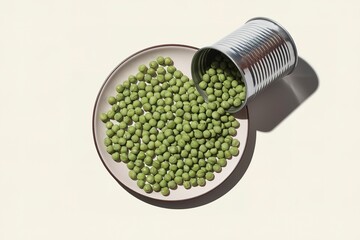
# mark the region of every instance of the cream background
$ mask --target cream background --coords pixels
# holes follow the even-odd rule
[[[0,110],[0,239],[182,239],[186,238],[197,239],[332,239],[360,239],[360,200],[359,109],[357,101],[360,84],[357,73],[359,69],[360,7],[357,1],[229,1],[149,1],[16,1],[0,0]],[[157,207],[139,200],[126,192],[110,175],[103,166],[96,152],[92,138],[91,121],[93,107],[97,93],[106,77],[118,63],[131,54],[146,47],[164,43],[181,43],[200,47],[211,44],[240,26],[249,19],[258,16],[266,16],[284,25],[296,41],[300,56],[312,66],[319,78],[319,88],[313,94],[271,132],[257,132],[255,149],[250,166],[238,184],[221,198],[200,207],[178,210]]]

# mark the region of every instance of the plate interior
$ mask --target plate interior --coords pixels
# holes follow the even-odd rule
[[[116,95],[115,86],[127,79],[129,75],[133,75],[137,73],[138,66],[142,64],[147,64],[158,56],[171,57],[174,61],[174,65],[191,79],[191,60],[197,49],[193,47],[181,45],[161,45],[145,49],[131,56],[118,65],[106,80],[99,92],[94,108],[93,123],[93,131],[95,144],[100,157],[106,167],[113,177],[131,190],[150,198],[168,201],[176,201],[194,198],[204,194],[220,185],[233,171],[241,159],[243,153],[245,148],[248,134],[248,115],[246,107],[240,112],[234,115],[240,123],[240,128],[237,129],[237,135],[234,137],[240,141],[239,156],[235,157],[228,161],[227,166],[223,168],[221,173],[214,173],[216,178],[212,181],[207,181],[205,187],[193,187],[187,191],[183,186],[178,186],[177,190],[171,190],[170,195],[165,197],[161,193],[153,192],[149,194],[138,188],[136,181],[131,180],[128,176],[128,169],[126,164],[113,161],[111,155],[107,153],[103,141],[106,136],[105,132],[106,130],[105,125],[99,118],[100,113],[109,111],[110,106],[107,102],[107,97]]]

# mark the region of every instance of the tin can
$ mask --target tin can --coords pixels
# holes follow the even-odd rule
[[[191,67],[192,76],[196,86],[201,95],[207,100],[207,94],[198,86],[206,69],[211,63],[216,55],[221,53],[231,60],[239,70],[246,87],[246,96],[243,104],[238,107],[230,107],[227,112],[233,113],[239,111],[246,105],[247,101],[255,97],[258,92],[263,89],[276,79],[281,78],[291,73],[297,65],[298,57],[296,46],[290,34],[279,24],[267,18],[253,18],[239,28],[211,46],[202,48],[196,52],[192,60]]]

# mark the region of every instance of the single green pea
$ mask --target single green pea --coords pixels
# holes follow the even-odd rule
[[[138,72],[135,77],[137,77],[135,78],[139,81],[143,81],[144,79],[144,73],[142,72]]]
[[[184,180],[183,185],[185,189],[190,189],[192,186],[190,182],[191,181],[185,181]]]
[[[159,184],[161,186],[159,187],[163,187],[162,188],[167,186],[167,181],[163,179],[164,180],[161,180]]]
[[[145,176],[146,177],[144,173],[141,172],[136,175],[138,176],[136,176],[138,180],[145,180]]]
[[[165,81],[167,81],[171,80],[173,76],[172,75],[171,73],[166,73],[164,76]]]
[[[169,162],[164,160],[165,161],[161,162],[161,165],[160,165],[162,169],[168,170],[170,165]]]
[[[205,178],[201,177],[200,176],[197,180],[198,185],[202,187],[206,185],[206,181]]]
[[[112,159],[117,162],[121,161],[120,160],[120,154],[117,152],[116,152],[112,154]]]
[[[161,188],[159,184],[157,183],[155,183],[152,185],[153,191],[158,192],[160,192]]]
[[[116,103],[117,101],[115,97],[111,96],[110,97],[109,96],[107,100],[108,102],[108,103],[112,105]]]
[[[137,186],[142,189],[143,189],[145,185],[145,181],[143,180],[137,180]]]
[[[173,65],[174,62],[173,61],[170,57],[166,57],[165,56],[164,63],[166,66],[170,66]]]
[[[150,174],[152,175],[147,175],[146,177],[146,181],[151,184],[155,183],[155,180],[154,175]]]
[[[246,96],[246,93],[245,92],[241,92],[240,94],[239,92],[239,97],[241,100],[245,100]]]
[[[141,168],[137,166],[134,166],[133,171],[137,174],[141,172]]]
[[[230,106],[229,102],[224,100],[224,101],[221,102],[221,107],[225,109],[229,109],[230,107]]]
[[[242,104],[242,100],[238,97],[236,97],[233,101],[233,106],[238,107]]]
[[[127,167],[130,171],[131,170],[135,167],[134,162],[129,162],[127,163]]]
[[[167,72],[172,73],[170,74],[174,74],[176,70],[176,67],[172,66],[168,66],[167,68]]]
[[[240,144],[239,140],[235,139],[233,139],[232,143],[232,147],[236,147],[237,149],[240,145]]]
[[[199,83],[199,87],[204,90],[206,89],[208,85],[206,81],[202,81]]]
[[[147,193],[151,193],[153,190],[152,186],[149,184],[145,184],[143,188],[143,190]]]
[[[218,162],[218,165],[222,166],[220,167],[225,167],[227,164],[227,160],[224,158],[219,158],[217,164]],[[217,171],[214,169],[217,173],[219,171]],[[215,165],[214,166],[215,168]]]
[[[161,194],[164,196],[168,196],[170,193],[170,191],[168,187],[162,187],[161,190]]]
[[[146,65],[143,64],[139,66],[138,69],[141,73],[146,73],[146,72],[148,69]]]
[[[227,149],[228,151],[230,147],[228,143],[225,142],[221,144],[221,150],[226,151]]]
[[[228,122],[228,117],[225,115],[224,115],[220,117],[221,122],[225,123]]]
[[[203,133],[201,131],[197,130],[195,130],[194,133],[195,138],[202,138],[203,137]]]
[[[235,91],[236,93],[240,93],[243,92],[243,86],[241,85],[239,85],[235,87]]]
[[[163,56],[158,56],[156,59],[157,63],[160,65],[164,65],[165,64],[165,60]]]
[[[216,100],[216,96],[214,94],[210,94],[208,97],[208,101],[211,102],[217,101]]]
[[[204,153],[208,150],[207,149],[205,145],[201,145],[199,148],[200,151]]]
[[[111,138],[107,137],[104,139],[104,142],[105,146],[108,146],[112,144]]]
[[[135,166],[140,167],[138,168],[142,168],[144,166],[143,161],[140,160],[136,158],[136,155],[132,153],[129,153],[129,159],[130,161],[134,161]],[[133,159],[130,159],[131,158]]]
[[[238,133],[237,132],[234,127],[229,127],[228,131],[229,133],[229,135],[234,136]]]
[[[199,169],[196,173],[196,176],[199,178],[201,178],[205,176],[205,171],[204,171],[200,169],[200,171]]]
[[[234,80],[231,82],[231,86],[234,88],[238,86],[239,84],[240,83],[236,80]]]
[[[186,158],[185,160],[185,164],[190,167],[193,165],[193,161],[189,158]]]
[[[222,158],[221,162],[219,158],[218,164],[214,164],[213,167],[214,172],[219,173],[222,171],[222,166],[226,166],[227,162],[226,163],[226,159]]]
[[[212,68],[210,68],[209,70],[208,68],[208,73],[210,77],[215,75],[216,74],[216,70]]]
[[[175,78],[180,79],[181,79],[181,78],[183,75],[184,74],[180,71],[179,70],[175,70],[173,74]],[[169,72],[169,68],[168,66],[168,70]]]
[[[229,152],[230,152],[232,156],[237,156],[239,153],[239,149],[236,147],[231,146],[229,150]]]
[[[109,110],[107,113],[107,117],[110,119],[114,119],[115,112],[113,110]]]
[[[195,149],[191,149],[190,154],[193,158],[194,157],[198,156],[198,151]],[[190,166],[192,165],[192,160],[191,162],[189,161],[184,163]],[[187,156],[183,156],[185,157],[189,156],[188,154]],[[187,150],[186,152],[188,153]],[[185,151],[184,149],[183,151]]]
[[[100,116],[100,120],[105,123],[109,121],[109,119],[106,113],[101,113]]]
[[[183,181],[182,177],[180,176],[175,176],[174,181],[176,184],[181,185],[182,185]]]
[[[184,162],[181,160],[178,160],[176,164],[180,171],[181,167],[182,169],[184,165]]]
[[[167,184],[168,188],[173,189],[171,190],[175,190],[177,187],[177,185],[175,181],[173,180],[169,181]]]
[[[207,172],[205,175],[206,180],[211,181],[215,178],[215,175],[211,172]]]
[[[180,80],[184,83],[188,82],[189,80],[189,78],[185,75],[183,75]]]
[[[146,111],[150,111],[151,109],[151,105],[149,103],[145,103],[144,105],[143,103],[143,109]]]
[[[149,64],[150,68],[152,68],[156,70],[158,67],[158,62],[156,61],[151,61]]]
[[[214,89],[209,85],[211,84],[209,84],[205,91],[206,91],[207,95],[215,94],[214,93]]]
[[[190,180],[190,177],[188,173],[186,172],[184,172],[181,177],[182,177],[183,180],[186,181]]]
[[[111,129],[107,129],[109,130],[106,130],[106,134],[110,139],[113,135],[114,137],[115,131],[114,133]]]
[[[189,151],[187,152],[191,151],[192,148],[191,148],[190,144],[186,144],[184,147],[184,150]]]
[[[210,82],[210,78],[209,74],[205,74],[202,76],[202,80],[206,83]]]
[[[156,77],[156,70],[153,68],[148,68],[147,73],[148,74],[153,77]]]
[[[227,159],[231,159],[232,157],[232,155],[230,151],[229,150],[225,150],[227,151],[224,151],[224,157]]]
[[[130,170],[128,174],[129,176],[132,180],[136,180],[137,178],[137,173],[135,171],[131,170]]]
[[[163,176],[159,174],[156,174],[154,177],[154,181],[157,183],[159,183],[163,180]]]
[[[174,179],[175,173],[178,169],[179,168],[175,165],[177,164],[171,164],[169,168],[170,172],[173,172],[174,174],[174,176],[172,176]]]

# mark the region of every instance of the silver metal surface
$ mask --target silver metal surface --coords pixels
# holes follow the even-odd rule
[[[227,56],[237,67],[241,74],[246,87],[246,98],[243,104],[237,108],[231,107],[228,112],[236,112],[246,105],[247,101],[255,96],[261,90],[273,81],[278,78],[284,77],[292,72],[296,66],[298,60],[298,56],[295,44],[289,33],[285,29],[275,22],[266,18],[254,18],[245,23],[244,25],[211,46],[200,49],[194,56],[192,60],[191,67],[192,76],[198,90],[207,101],[206,94],[198,85],[206,69],[210,64],[213,59],[219,52]]]

